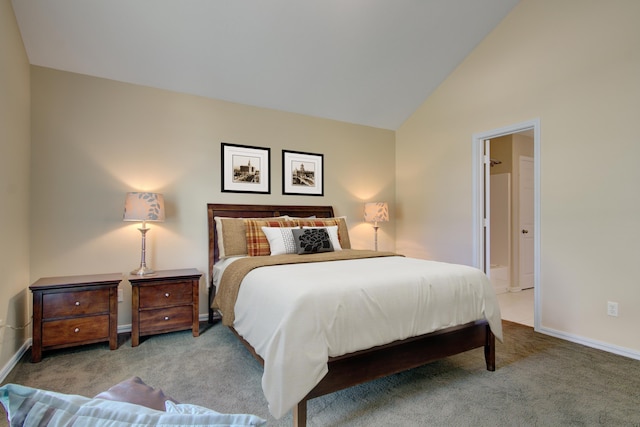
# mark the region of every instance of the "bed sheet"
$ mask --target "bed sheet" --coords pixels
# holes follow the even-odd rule
[[[280,418],[298,403],[326,375],[328,358],[482,319],[487,320],[496,338],[503,340],[499,306],[492,286],[486,275],[476,268],[460,265],[395,256],[391,257],[261,267],[251,271],[242,282],[236,303],[234,328],[246,340],[264,360],[263,390],[273,417]]]

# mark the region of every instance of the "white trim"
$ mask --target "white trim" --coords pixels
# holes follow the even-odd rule
[[[473,207],[473,256],[475,268],[483,268],[484,241],[482,232],[484,204],[483,195],[483,145],[485,140],[528,130],[534,130],[534,243],[534,323],[536,331],[540,326],[540,319],[541,311],[539,306],[540,296],[540,185],[541,178],[540,173],[541,153],[540,146],[540,118],[531,120],[484,132],[474,134],[472,138],[472,175],[473,181],[472,185],[473,193],[472,199]]]
[[[635,350],[595,340],[589,339],[576,335],[570,334],[553,329],[536,327],[534,331],[547,335],[593,348],[601,350],[633,359],[640,360],[640,352]]]
[[[0,383],[4,382],[4,381],[9,374],[14,368],[23,356],[32,345],[32,339],[28,338],[14,355],[3,367],[0,371]]]
[[[131,332],[132,328],[132,325],[130,324],[126,324],[124,325],[118,325],[117,328],[117,332],[118,334],[122,333],[126,333]]]

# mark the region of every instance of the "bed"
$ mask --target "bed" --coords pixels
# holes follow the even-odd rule
[[[359,325],[363,334],[346,333],[339,339],[327,341],[327,337],[322,337],[330,348],[326,354],[319,354],[324,361],[319,368],[305,368],[306,358],[297,354],[307,354],[314,360],[318,347],[309,347],[307,342],[298,345],[290,338],[292,331],[296,332],[302,328],[297,324],[286,332],[277,331],[272,335],[285,336],[272,351],[252,329],[259,330],[272,318],[287,308],[277,304],[289,304],[286,298],[275,296],[268,304],[264,303],[273,292],[264,293],[265,286],[254,285],[259,273],[269,272],[275,278],[289,276],[288,272],[294,269],[312,268],[313,274],[321,276],[326,265],[334,265],[343,268],[355,268],[360,277],[362,271],[373,271],[376,276],[364,279],[368,282],[385,281],[385,271],[392,271],[395,265],[402,269],[405,264],[426,263],[430,261],[406,259],[391,253],[374,254],[351,250],[345,222],[336,220],[332,206],[208,204],[209,258],[209,322],[222,318],[212,307],[221,308],[225,322],[252,354],[265,368],[263,386],[272,414],[278,419],[292,405],[294,426],[306,426],[308,400],[349,387],[426,364],[446,357],[477,348],[484,348],[486,368],[491,371],[495,371],[495,338],[502,339],[499,309],[491,286],[484,274],[470,267],[439,263],[433,263],[433,267],[444,268],[439,275],[447,277],[452,268],[461,269],[482,278],[480,284],[473,288],[467,282],[454,292],[456,301],[461,298],[459,294],[481,294],[476,301],[461,303],[466,307],[443,310],[444,316],[455,317],[454,323],[447,317],[448,325],[425,333],[417,333],[409,336],[405,333],[396,339],[390,340],[388,336],[379,337],[378,331],[393,322],[374,317],[368,320],[370,327]],[[245,221],[245,224],[266,224],[282,227],[291,226],[291,221],[314,218],[312,226],[323,223],[335,225],[340,236],[345,238],[341,254],[321,253],[312,256],[327,256],[326,262],[303,262],[309,266],[281,264],[277,257],[291,257],[291,255],[282,255],[263,257],[250,257],[242,262],[252,262],[273,261],[273,265],[263,268],[259,266],[249,268],[241,287],[236,290],[234,303],[239,307],[247,304],[248,296],[255,293],[265,314],[251,309],[249,314],[242,312],[233,314],[234,305],[221,305],[216,296],[216,287],[221,285],[221,267],[226,268],[227,276],[234,275],[229,271],[241,265],[230,252],[220,247],[223,236],[227,239],[222,245],[229,249],[229,224],[243,222],[226,220],[228,218],[252,218],[265,220]],[[295,402],[274,404],[270,399],[272,389],[296,389]],[[280,371],[271,366],[272,353],[278,352],[297,358],[281,362]],[[355,280],[355,275],[352,271],[344,270],[341,277],[350,277]],[[344,324],[350,330],[352,323],[358,323],[359,318],[352,318]],[[362,344],[385,338],[385,343],[374,345]],[[376,313],[379,298],[369,305]],[[289,371],[296,372],[296,368],[309,375],[292,375]],[[333,256],[347,257],[350,261],[334,260]],[[351,343],[361,335],[367,337],[362,339],[362,343]],[[301,346],[302,351],[284,350],[286,343],[291,350]],[[467,318],[470,310],[482,314]],[[222,224],[225,220],[224,236],[218,229]],[[391,265],[378,271],[374,265]],[[309,324],[326,324],[314,318]],[[322,334],[314,329],[308,336],[316,336]],[[279,283],[272,282],[269,288],[278,289]],[[297,256],[302,259],[310,261],[309,255]],[[314,311],[313,316],[325,316]],[[219,290],[229,291],[226,285]],[[303,359],[300,366],[292,366]],[[358,259],[350,259],[353,253]],[[319,295],[313,295],[314,302]],[[305,224],[304,220],[295,224]],[[230,267],[225,267],[230,259]],[[370,291],[366,290],[367,299]],[[398,296],[401,305],[403,300]],[[428,310],[418,310],[422,313]]]

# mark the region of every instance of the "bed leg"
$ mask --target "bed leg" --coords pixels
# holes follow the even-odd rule
[[[213,323],[213,311],[211,308],[211,287],[209,287],[209,306],[207,307],[209,310],[209,323]]]
[[[306,427],[307,409],[306,400],[303,400],[297,404],[293,409],[293,427]]]
[[[486,326],[487,330],[486,341],[484,348],[485,358],[487,370],[491,371],[495,371],[495,336],[491,331],[488,325]]]
[[[214,289],[212,284],[210,284],[208,290],[208,323],[213,325],[214,321],[214,312],[212,308],[211,307],[213,299],[215,295],[215,289]]]

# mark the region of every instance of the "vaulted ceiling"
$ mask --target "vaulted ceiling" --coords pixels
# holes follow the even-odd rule
[[[397,129],[514,6],[519,0],[12,0],[30,64],[234,102],[393,130]]]

